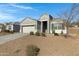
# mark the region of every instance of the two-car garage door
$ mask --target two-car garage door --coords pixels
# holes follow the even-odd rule
[[[23,29],[23,33],[30,33],[32,30],[34,33],[35,29],[35,26],[24,26]]]

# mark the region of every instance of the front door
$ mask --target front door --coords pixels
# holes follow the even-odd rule
[[[47,21],[43,21],[43,29],[42,27],[44,34],[47,30]]]

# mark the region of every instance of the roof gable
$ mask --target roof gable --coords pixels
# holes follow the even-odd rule
[[[29,17],[25,18],[21,23],[21,25],[35,25],[37,21]]]
[[[54,18],[50,15],[48,14],[44,14],[40,17],[40,21],[45,21],[52,20]]]

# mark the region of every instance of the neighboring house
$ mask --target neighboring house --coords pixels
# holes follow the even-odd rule
[[[13,22],[15,23],[9,22],[11,23],[6,23],[5,27],[6,25],[6,29],[5,30],[17,32],[21,31],[20,30],[20,23],[18,22]]]
[[[75,25],[74,27],[79,27],[79,20]]]
[[[79,27],[78,25],[74,25],[74,27]]]
[[[3,28],[4,26],[5,25],[0,23],[0,32],[4,30]]]
[[[32,32],[30,31],[36,32],[36,31],[48,33],[55,33],[53,32],[60,34],[62,33],[65,34],[67,33],[67,29],[65,23],[65,21],[60,19],[54,18],[50,15],[46,14],[45,14],[41,16],[39,20],[35,20],[31,18],[28,18],[28,17],[23,20],[20,25],[21,27],[20,28],[20,32],[27,33]]]
[[[75,22],[73,22],[72,25],[72,27],[79,27],[79,21]]]

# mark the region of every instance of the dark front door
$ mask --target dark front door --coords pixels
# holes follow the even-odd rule
[[[43,32],[45,33],[47,29],[47,21],[43,21]]]

